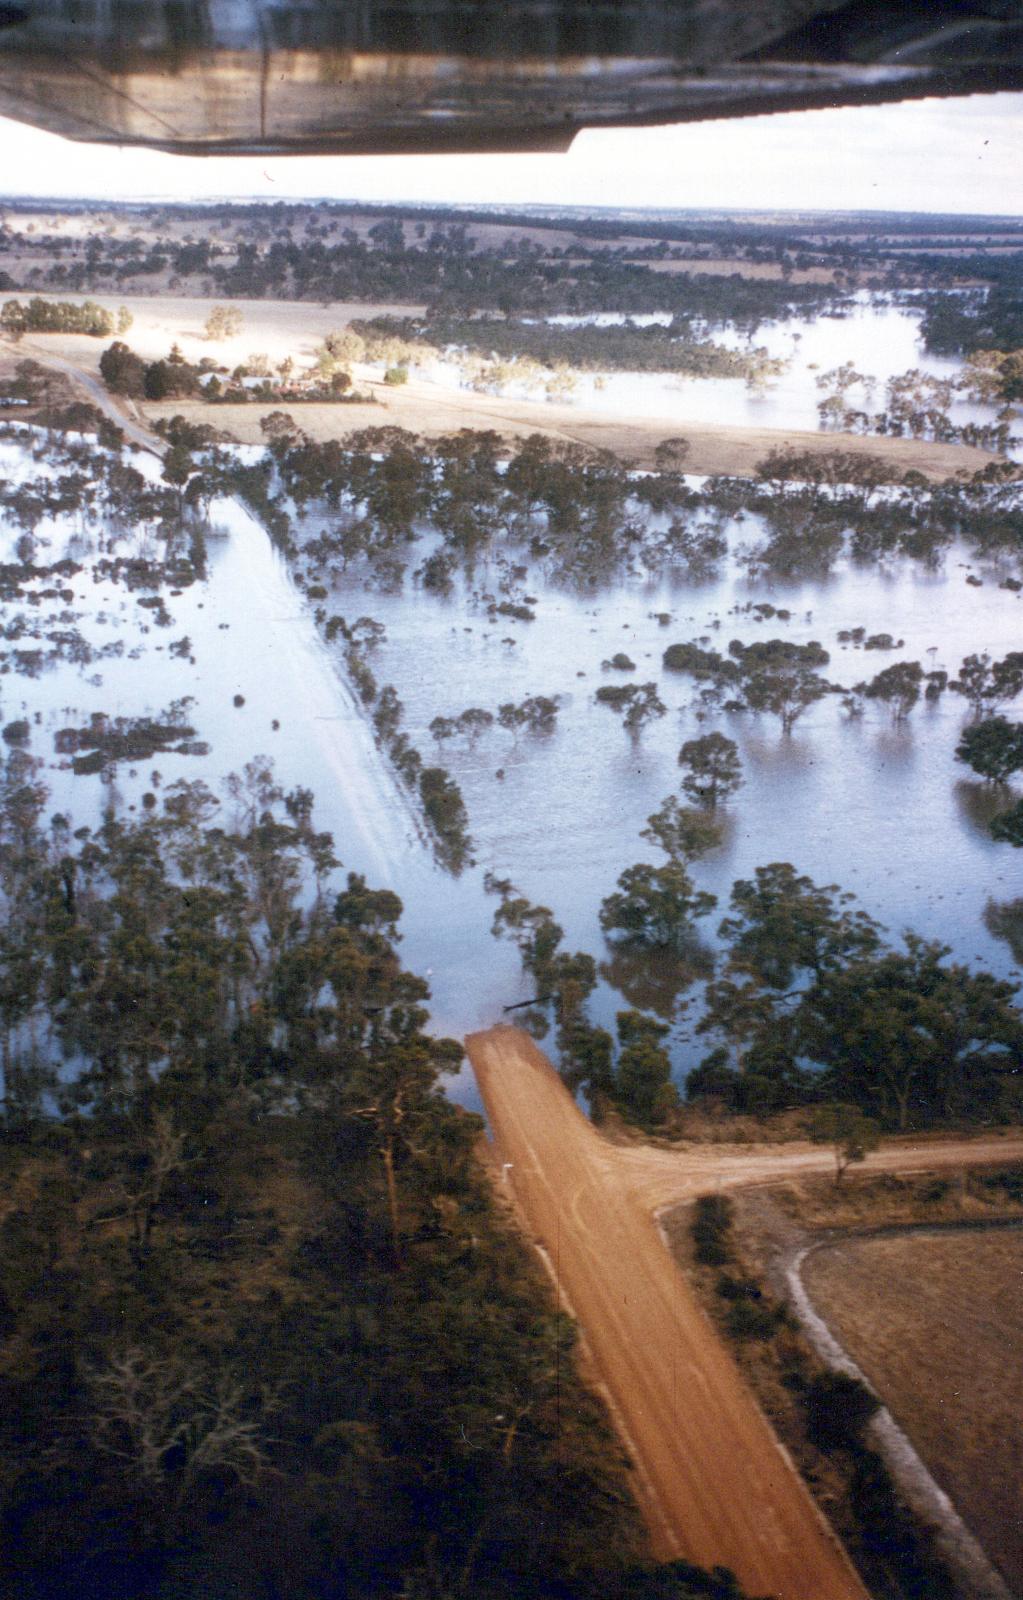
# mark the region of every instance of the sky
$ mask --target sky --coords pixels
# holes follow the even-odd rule
[[[1004,93],[888,106],[804,112],[652,129],[583,132],[566,155],[199,158],[74,143],[0,118],[0,191],[8,195],[196,198],[213,195],[273,198],[328,197],[344,200],[523,203],[672,208],[899,210],[1023,215],[1023,94]]]

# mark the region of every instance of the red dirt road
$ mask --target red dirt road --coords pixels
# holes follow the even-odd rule
[[[567,1307],[581,1325],[588,1354],[633,1462],[636,1494],[649,1529],[655,1557],[731,1567],[748,1594],[787,1600],[865,1600],[866,1591],[758,1408],[738,1371],[664,1247],[653,1213],[706,1190],[830,1168],[831,1152],[792,1146],[743,1150],[619,1147],[605,1140],[582,1115],[547,1059],[525,1032],[505,1025],[469,1036],[466,1045],[490,1119],[496,1154],[526,1224],[544,1255]],[[893,1147],[872,1158],[870,1166],[902,1169],[1018,1157],[1018,1140],[995,1140],[950,1146]]]

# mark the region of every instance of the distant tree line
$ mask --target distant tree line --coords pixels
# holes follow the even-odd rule
[[[79,333],[97,337],[108,336],[115,331],[124,332],[131,326],[131,314],[123,307],[115,313],[90,300],[79,303],[49,300],[34,296],[27,303],[14,299],[6,301],[0,309],[0,328],[4,333],[18,337],[27,332],[60,333]]]
[[[769,356],[765,350],[737,350],[695,336],[689,318],[677,314],[670,324],[566,327],[536,319],[437,316],[421,319],[381,316],[351,324],[354,331],[362,338],[367,359],[374,359],[378,343],[386,350],[389,340],[397,340],[421,360],[428,354],[439,355],[450,346],[499,359],[525,357],[549,367],[561,365],[583,370],[607,371],[630,370],[674,373],[688,377],[722,377],[764,382],[781,374],[785,363]]]

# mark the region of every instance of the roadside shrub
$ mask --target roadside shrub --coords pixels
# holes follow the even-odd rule
[[[951,1186],[948,1179],[937,1177],[926,1181],[921,1188],[920,1195],[921,1200],[928,1203],[934,1203],[942,1201],[949,1194]]]
[[[716,1292],[721,1298],[731,1301],[747,1300],[752,1301],[759,1301],[763,1300],[763,1294],[758,1284],[753,1280],[736,1278],[724,1272],[719,1277],[716,1286]]]
[[[779,1309],[747,1298],[737,1298],[731,1303],[726,1320],[727,1331],[733,1338],[765,1341],[772,1338],[778,1327],[780,1318]]]
[[[911,1513],[898,1497],[889,1474],[880,1457],[872,1451],[860,1449],[850,1492],[850,1504],[860,1527],[860,1543],[863,1549],[894,1576],[903,1594],[913,1600],[952,1600],[958,1592],[949,1575],[934,1553],[929,1536],[919,1530]]]
[[[696,1260],[704,1265],[721,1266],[728,1264],[732,1259],[731,1233],[734,1209],[731,1201],[722,1195],[700,1196],[696,1203],[691,1231],[694,1242]]]
[[[981,1175],[979,1179],[981,1186],[989,1191],[1001,1189],[1008,1199],[1016,1201],[1023,1201],[1023,1167],[1011,1167],[992,1173]]]
[[[812,1441],[822,1449],[849,1448],[861,1445],[864,1428],[879,1408],[879,1401],[859,1379],[842,1372],[827,1371],[814,1377],[807,1387],[804,1398],[807,1414],[808,1433]]]

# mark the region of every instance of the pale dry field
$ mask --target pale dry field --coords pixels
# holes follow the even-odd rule
[[[628,264],[644,265],[656,272],[671,274],[705,274],[713,276],[731,276],[737,274],[746,279],[777,280],[783,277],[780,263],[774,262],[756,262],[735,258],[691,258],[680,260],[654,261],[650,260]],[[792,283],[833,283],[834,269],[826,267],[792,269],[789,279]]]
[[[314,302],[271,300],[220,300],[164,295],[132,296],[115,293],[99,295],[62,294],[58,297],[79,303],[91,298],[112,309],[124,304],[135,320],[123,339],[141,356],[150,361],[166,355],[172,343],[178,343],[184,355],[195,364],[206,356],[232,369],[254,353],[266,354],[273,364],[291,355],[299,368],[312,362],[316,347],[330,331],[343,328],[350,320],[380,315],[411,316],[421,313],[424,306],[409,304],[335,302],[327,306]],[[72,334],[27,335],[22,344],[27,353],[50,352],[91,372],[98,372],[99,359],[110,340]],[[234,305],[243,315],[241,331],[233,338],[209,342],[202,331],[213,303]]]
[[[820,1249],[806,1260],[802,1276],[817,1309],[868,1378],[1016,1594],[1023,1593],[1023,1231],[1016,1230],[856,1239]]]
[[[750,476],[772,450],[787,447],[819,454],[841,451],[880,457],[904,472],[914,469],[935,480],[982,469],[993,458],[971,447],[885,437],[707,424],[676,417],[632,422],[603,413],[589,413],[578,407],[477,395],[413,379],[403,388],[389,388],[355,373],[357,389],[373,394],[377,403],[364,405],[296,404],[292,406],[208,405],[198,402],[147,403],[143,409],[150,420],[178,414],[228,430],[240,443],[261,443],[260,418],[270,410],[288,409],[297,424],[315,440],[342,438],[356,429],[393,424],[430,439],[463,428],[493,429],[511,440],[538,433],[611,451],[632,465],[652,466],[655,447],[667,437],[684,436],[691,444],[685,467],[692,472]]]

